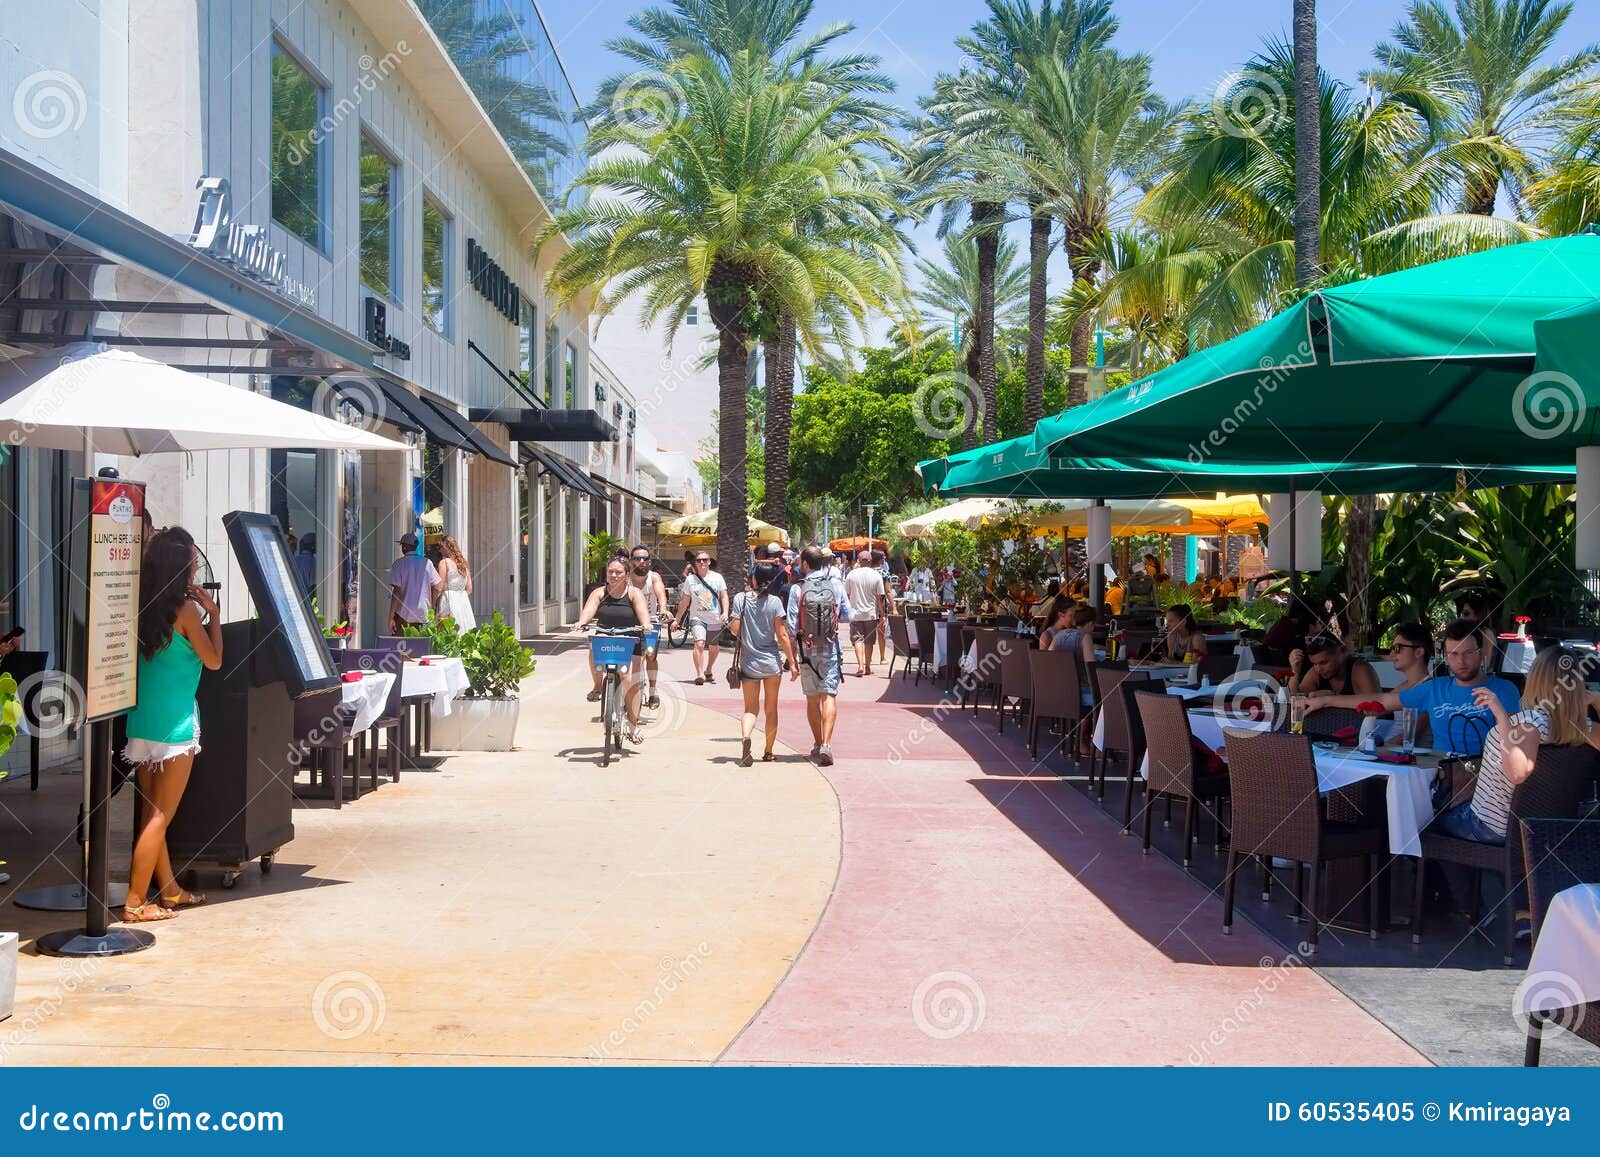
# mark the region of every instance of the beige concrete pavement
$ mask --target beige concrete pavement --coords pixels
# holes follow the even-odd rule
[[[0,849],[14,880],[0,889],[0,926],[24,935],[16,1015],[0,1025],[0,1064],[456,1064],[713,1061],[761,1008],[809,937],[833,886],[840,857],[840,816],[832,788],[803,757],[783,748],[779,762],[742,770],[728,717],[687,700],[672,682],[644,745],[602,769],[582,651],[549,654],[540,646],[540,668],[525,686],[516,753],[452,755],[437,771],[411,773],[339,811],[315,805],[295,811],[296,835],[269,878],[251,867],[232,892],[209,887],[210,904],[152,927],[158,943],[144,954],[87,963],[32,955],[31,938],[82,918],[23,911],[8,902],[16,891],[66,878],[48,851],[64,857],[81,780],[75,773],[49,774],[37,795],[20,783],[0,784]],[[115,841],[126,845],[125,814]]]

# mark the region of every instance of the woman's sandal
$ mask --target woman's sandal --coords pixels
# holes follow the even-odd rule
[[[629,742],[636,746],[642,745],[644,738],[643,730],[637,725],[632,725],[626,732],[626,736]]]
[[[763,754],[761,758],[761,762],[772,762],[776,760],[773,752],[771,749],[767,749]]]
[[[589,702],[598,702],[601,700],[602,694],[600,690],[591,690],[586,696],[586,700]]]
[[[147,903],[136,909],[124,907],[121,922],[127,924],[164,921],[176,918],[178,914],[176,910],[164,908],[158,904]]]
[[[179,893],[176,897],[160,896],[159,901],[161,907],[170,910],[189,907],[194,907],[207,903],[205,893],[193,892],[181,888]]]

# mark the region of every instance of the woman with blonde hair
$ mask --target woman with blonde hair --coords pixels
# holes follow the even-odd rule
[[[440,559],[438,569],[443,589],[440,599],[439,617],[453,619],[459,631],[464,632],[474,629],[476,623],[470,600],[473,589],[470,567],[458,542],[451,535],[445,534],[440,539]]]
[[[1589,698],[1581,661],[1576,655],[1556,646],[1539,655],[1528,674],[1522,697],[1523,709],[1512,715],[1490,687],[1481,685],[1473,691],[1477,707],[1491,711],[1495,721],[1485,742],[1472,799],[1442,813],[1435,822],[1440,829],[1458,838],[1493,844],[1506,842],[1513,789],[1532,774],[1541,744],[1568,746],[1587,744],[1600,748],[1600,734],[1588,719]]]

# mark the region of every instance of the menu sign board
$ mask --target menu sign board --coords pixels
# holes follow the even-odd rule
[[[144,484],[97,477],[90,482],[90,502],[86,631],[87,652],[83,681],[85,717],[92,722],[133,709],[137,699],[137,638],[140,570],[143,552]]]
[[[293,697],[338,684],[338,679],[329,650],[293,570],[286,540],[276,519],[266,514],[235,511],[224,515],[223,522],[258,614],[277,650],[277,672]]]

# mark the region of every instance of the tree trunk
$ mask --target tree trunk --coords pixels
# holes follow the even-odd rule
[[[1345,559],[1350,637],[1360,643],[1369,644],[1377,642],[1374,630],[1376,609],[1371,602],[1372,584],[1371,555],[1375,534],[1376,500],[1374,496],[1359,496],[1351,499],[1347,509],[1345,525]]]
[[[1315,0],[1293,0],[1294,107],[1295,111],[1295,175],[1296,203],[1294,221],[1295,276],[1298,287],[1308,285],[1320,277],[1321,158],[1320,103],[1316,33]]]
[[[996,221],[1002,211],[1001,205],[985,202],[973,203],[971,214],[973,222],[980,230],[976,236],[978,263],[979,293],[976,341],[979,371],[978,384],[982,407],[982,435],[984,444],[997,441],[997,396],[994,336],[995,280],[999,236]]]
[[[1471,181],[1467,186],[1465,202],[1466,212],[1476,215],[1491,216],[1494,212],[1499,184],[1498,180]]]
[[[1031,433],[1044,413],[1045,350],[1045,335],[1047,308],[1047,268],[1052,218],[1035,204],[1031,206],[1030,227],[1030,270],[1026,381],[1023,433]]]
[[[972,403],[963,410],[962,450],[975,449],[978,444],[979,417],[976,406],[980,404],[982,399],[975,397],[968,400]],[[974,323],[970,332],[975,336],[965,355],[965,373],[975,387],[981,375],[976,339],[977,327]]]
[[[1093,337],[1093,316],[1085,313],[1074,320],[1070,338],[1070,362],[1067,406],[1083,405],[1087,400],[1088,369]],[[1077,235],[1068,224],[1064,245],[1074,284],[1081,280],[1092,282],[1100,271],[1100,261],[1086,255],[1087,236]]]
[[[765,344],[766,369],[765,472],[765,488],[762,518],[774,525],[788,528],[787,494],[789,455],[795,371],[795,323],[791,314],[780,313],[778,337]]]
[[[748,445],[747,374],[749,335],[743,324],[746,280],[740,269],[714,269],[708,281],[707,303],[719,341],[717,359],[719,388],[718,443],[719,470],[717,540],[717,554],[720,570],[728,584],[730,596],[744,585],[748,547]]]

